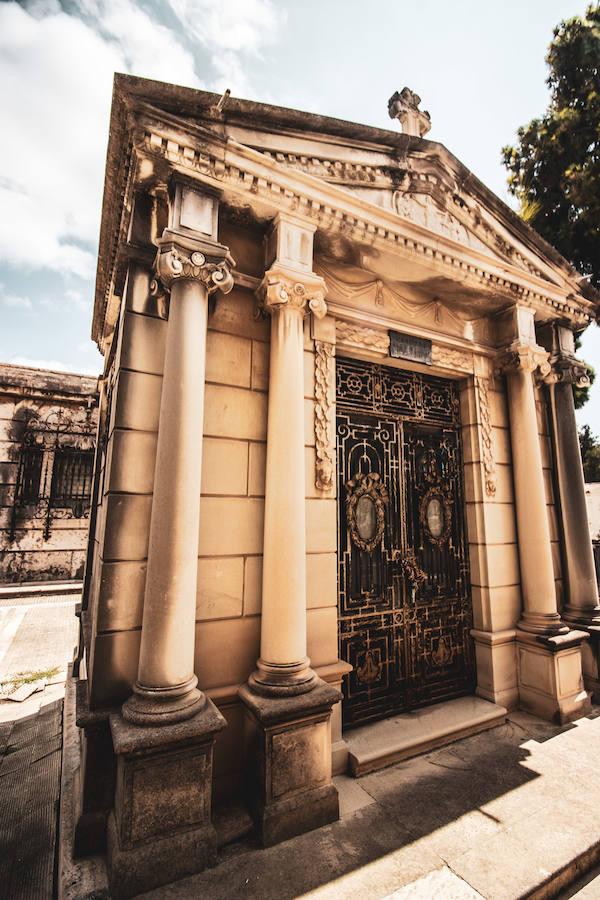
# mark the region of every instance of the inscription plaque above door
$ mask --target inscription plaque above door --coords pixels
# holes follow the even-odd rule
[[[431,365],[432,361],[432,341],[406,334],[394,331],[389,331],[390,344],[389,355],[394,358],[404,359]]]

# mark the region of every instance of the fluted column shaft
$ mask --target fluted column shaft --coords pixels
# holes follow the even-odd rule
[[[541,366],[548,370],[547,355],[539,348],[519,347],[510,353],[504,363],[507,381],[518,540],[523,606],[523,615],[518,627],[522,630],[540,634],[555,634],[568,631],[558,613],[541,451],[537,422],[533,376],[533,372]]]

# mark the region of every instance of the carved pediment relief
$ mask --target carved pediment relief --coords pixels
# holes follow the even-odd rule
[[[471,196],[459,190],[451,173],[439,170],[435,173],[420,160],[407,159],[404,165],[372,165],[362,162],[281,152],[262,151],[270,158],[281,164],[336,184],[354,195],[383,208],[394,212],[399,216],[465,246],[517,267],[528,273],[549,280],[548,274],[535,264],[535,257],[519,244],[500,223]]]

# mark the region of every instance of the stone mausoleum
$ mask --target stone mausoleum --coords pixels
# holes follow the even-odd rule
[[[126,76],[115,77],[92,335],[104,356],[90,541],[82,614],[82,651],[75,667],[81,747],[75,853],[106,851],[112,896],[125,897],[216,863],[221,845],[249,826],[265,846],[337,819],[339,803],[331,772],[361,773],[503,720],[507,709],[520,707],[561,723],[586,713],[598,684],[600,614],[574,414],[573,385],[587,383],[586,368],[574,356],[574,339],[597,314],[599,297],[570,265],[468,171],[443,145],[425,139],[431,123],[417,96],[406,88],[389,99],[391,131]]]
[[[98,378],[5,363],[0,363],[0,585],[33,582],[81,581],[85,566],[98,412]]]

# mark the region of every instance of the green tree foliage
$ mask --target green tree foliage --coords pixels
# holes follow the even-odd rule
[[[545,114],[519,129],[517,145],[503,148],[503,161],[509,172],[509,190],[519,200],[521,217],[559,251],[596,287],[600,287],[600,4],[591,4],[583,16],[565,20],[556,29],[546,57],[549,73],[547,81],[550,91],[550,101]],[[589,388],[574,388],[576,408],[580,408],[588,400]],[[590,370],[592,382],[595,373]]]
[[[549,68],[550,103],[544,116],[519,129],[517,146],[503,148],[503,161],[509,172],[509,191],[519,199],[521,216],[563,254],[584,275],[588,275],[593,285],[600,288],[600,5],[594,4],[588,7],[585,15],[564,21],[556,28],[546,58]]]
[[[585,482],[596,482],[600,481],[600,441],[591,431],[589,425],[584,425],[579,432],[579,439],[585,478]]]

